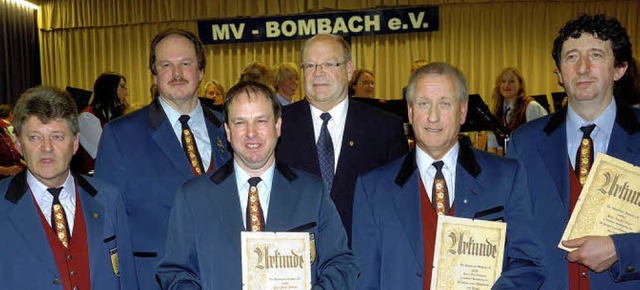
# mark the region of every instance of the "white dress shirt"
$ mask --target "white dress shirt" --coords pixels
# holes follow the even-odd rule
[[[37,180],[31,172],[27,170],[27,181],[33,197],[48,223],[50,227],[52,223],[51,216],[53,197],[47,190],[48,187]],[[60,193],[59,199],[64,209],[66,217],[70,235],[72,235],[74,226],[76,203],[76,188],[74,179],[72,175],[68,174],[66,181],[62,184],[63,188]]]
[[[337,167],[341,149],[348,109],[348,97],[347,97],[327,112],[332,116],[327,125],[328,130],[331,136],[334,150],[334,174]],[[315,140],[316,144],[319,138],[320,132],[323,122],[320,116],[324,112],[310,105],[311,111],[311,115],[313,123]]]
[[[459,149],[459,143],[456,143],[440,160],[444,162],[444,165],[442,171],[447,187],[449,198],[449,206],[452,208],[455,197],[455,181],[457,161]],[[433,183],[435,178],[436,170],[432,164],[437,161],[440,161],[434,159],[420,148],[416,146],[416,161],[419,171],[421,177],[429,199],[431,200]]]
[[[211,161],[211,143],[210,141],[202,107],[199,100],[197,100],[198,103],[193,111],[189,113],[190,118],[188,122],[190,129],[195,137],[198,151],[202,160],[203,168],[206,172],[209,168]],[[181,114],[175,110],[161,98],[159,98],[160,103],[169,121],[180,144],[182,145],[181,137],[182,135],[182,126],[179,120]]]

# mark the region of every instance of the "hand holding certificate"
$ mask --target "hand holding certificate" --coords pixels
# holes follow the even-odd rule
[[[561,241],[588,236],[607,236],[615,234],[640,232],[640,168],[604,154],[598,154],[594,163],[562,237]],[[563,246],[560,241],[558,247],[568,251],[574,250]]]
[[[439,215],[434,255],[431,289],[490,289],[502,272],[502,268],[506,235],[506,223],[471,219]]]

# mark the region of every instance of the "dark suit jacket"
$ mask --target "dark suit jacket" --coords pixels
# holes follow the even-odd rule
[[[167,119],[158,100],[137,111],[122,117],[106,125],[103,131],[96,161],[95,176],[116,185],[122,194],[127,209],[132,237],[133,249],[141,290],[160,289],[155,279],[155,269],[163,253],[169,214],[177,189],[194,175],[180,143]],[[210,111],[203,107],[216,168],[220,167],[230,158],[224,133],[220,128],[222,122]]]
[[[541,239],[547,276],[543,289],[568,289],[568,263],[566,259],[567,252],[557,247],[569,218],[569,157],[567,152],[566,127],[565,123],[567,111],[566,107],[556,113],[528,123],[513,134],[509,146],[508,155],[519,159],[524,166],[529,182],[528,188],[534,204],[535,229]],[[609,270],[600,274],[590,273],[591,289],[640,289],[640,233],[612,236],[617,251],[618,261]],[[618,103],[616,119],[609,142],[607,154],[635,165],[640,165],[640,132],[639,111],[633,111],[622,104]],[[636,281],[624,282],[630,280]]]
[[[349,98],[349,103],[343,137],[341,150],[330,196],[335,203],[349,238],[351,231],[351,221],[354,189],[357,175],[387,163],[401,156],[407,152],[407,143],[400,119],[379,109]],[[304,100],[283,107],[282,133],[277,150],[278,159],[289,165],[320,176],[320,172],[310,107],[308,101]]]
[[[415,151],[411,151],[407,156],[359,177],[356,187],[353,222],[353,250],[362,271],[358,289],[422,289],[424,268],[424,247],[421,217],[420,186],[419,171],[416,164]],[[507,224],[507,232],[502,275],[493,287],[497,289],[536,289],[544,281],[539,244],[534,237],[531,226],[531,203],[526,188],[526,180],[522,168],[513,160],[502,158],[486,152],[471,149],[470,145],[461,143],[458,158],[455,181],[454,214],[459,217],[472,218],[478,214],[478,218],[488,220],[503,219]]]
[[[215,173],[204,175],[188,182],[179,190],[170,219],[166,253],[158,270],[158,276],[164,289],[242,289],[240,234],[244,229],[235,173],[232,160]],[[293,170],[282,164],[277,164],[273,179],[265,231],[287,231],[306,224],[315,222],[317,226],[304,230],[315,234],[317,257],[312,267],[312,278],[314,285],[327,289],[353,289],[359,272],[352,254],[348,248],[346,235],[334,205],[325,192],[319,178],[297,170]]]
[[[0,246],[0,289],[20,289],[31,290],[62,289],[62,285],[54,285],[54,280],[62,281],[39,214],[40,209],[34,200],[26,180],[26,170],[11,178],[5,179],[0,184],[0,192],[4,193],[0,203],[0,231],[2,235]],[[93,178],[74,175],[86,226],[92,290],[137,289],[137,284],[131,248],[130,235],[124,206],[118,191],[113,187]],[[117,248],[120,279],[115,275],[109,250]]]

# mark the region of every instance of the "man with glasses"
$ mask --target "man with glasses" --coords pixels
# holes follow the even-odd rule
[[[348,85],[354,70],[350,46],[342,37],[328,34],[319,34],[307,40],[303,46],[301,67],[304,77],[305,100],[283,107],[282,135],[277,150],[277,157],[285,163],[312,173],[322,177],[325,188],[335,203],[350,241],[351,237],[351,220],[354,188],[357,175],[387,163],[407,153],[407,143],[404,137],[401,120],[376,108],[352,99],[348,97]]]

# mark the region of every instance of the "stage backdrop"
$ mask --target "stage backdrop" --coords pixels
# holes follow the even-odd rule
[[[404,8],[431,5],[439,6],[439,31],[360,36],[350,37],[356,67],[370,69],[374,72],[376,81],[376,97],[382,99],[400,99],[402,88],[407,82],[412,60],[445,61],[459,67],[467,77],[470,93],[479,93],[488,102],[497,73],[504,67],[513,66],[520,68],[525,77],[530,95],[548,94],[563,90],[558,86],[551,55],[552,42],[562,24],[581,13],[603,13],[617,17],[628,30],[637,58],[640,54],[640,1],[573,1],[389,0],[200,0],[189,1],[175,0],[125,0],[103,1],[79,0],[61,0],[57,1],[43,1],[39,14],[39,19],[43,83],[62,87],[69,86],[91,89],[96,76],[105,71],[118,71],[127,77],[130,96],[134,104],[141,105],[149,102],[152,81],[148,67],[149,44],[154,34],[168,27],[184,28],[197,34],[197,22],[201,20],[248,17],[266,17],[369,9]],[[252,61],[260,61],[270,66],[285,61],[299,62],[302,39],[264,42],[218,44],[206,45],[207,64],[204,81],[216,78],[228,88],[236,82],[244,66]]]

